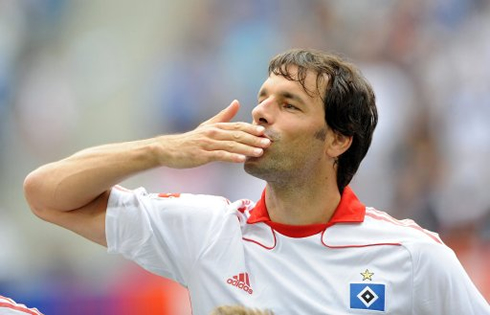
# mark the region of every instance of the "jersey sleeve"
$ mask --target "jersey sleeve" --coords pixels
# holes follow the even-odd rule
[[[411,252],[413,264],[413,314],[437,314],[456,315],[460,314],[471,315],[490,315],[490,306],[472,282],[453,251],[448,247],[442,244],[424,243],[412,244],[407,246]]]
[[[106,236],[109,253],[121,254],[149,271],[164,277],[175,280],[186,286],[189,273],[201,254],[213,240],[214,231],[222,225],[228,209],[228,204],[225,198],[213,196],[184,194],[180,195],[170,194],[149,194],[142,188],[135,190],[126,190],[117,186],[112,189],[108,204],[106,216]]]
[[[36,308],[28,308],[26,305],[17,303],[13,300],[9,298],[0,295],[0,314],[3,315],[44,315]]]

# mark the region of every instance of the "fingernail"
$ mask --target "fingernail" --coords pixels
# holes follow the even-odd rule
[[[264,138],[260,140],[261,144],[266,145],[270,144],[271,140],[270,142],[270,139],[266,138]]]
[[[256,155],[260,155],[264,152],[263,151],[262,149],[256,149],[258,148],[254,149],[254,154]]]
[[[261,126],[257,126],[256,130],[259,132],[263,132],[265,129],[265,127]]]

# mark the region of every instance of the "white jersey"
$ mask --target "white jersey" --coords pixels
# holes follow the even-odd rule
[[[246,199],[231,203],[224,198],[206,195],[176,194],[147,194],[143,188],[132,191],[115,186],[111,191],[106,218],[106,234],[109,252],[122,254],[155,274],[175,280],[188,288],[194,314],[208,315],[216,306],[241,304],[248,307],[272,310],[276,314],[363,314],[432,315],[436,314],[455,315],[479,315],[490,314],[490,307],[471,281],[451,249],[444,245],[437,234],[424,230],[410,220],[396,220],[385,213],[363,206],[349,187],[344,190],[340,203],[329,223],[304,226],[292,226],[270,222],[263,196],[257,204]]]
[[[17,303],[11,299],[0,295],[0,315],[43,315],[35,308],[29,308],[22,304]]]

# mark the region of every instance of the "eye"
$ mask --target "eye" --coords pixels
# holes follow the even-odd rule
[[[283,106],[283,108],[290,110],[299,110],[299,108],[293,105],[288,103],[284,103]]]

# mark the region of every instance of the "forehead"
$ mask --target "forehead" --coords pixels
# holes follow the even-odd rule
[[[303,71],[299,71],[298,67],[294,65],[290,65],[288,66],[284,66],[279,70],[271,72],[268,78],[263,84],[261,90],[270,88],[271,87],[284,88],[292,92],[304,94],[312,99],[323,98],[325,91],[327,80],[327,75],[318,75],[318,73],[312,70],[303,69]]]

